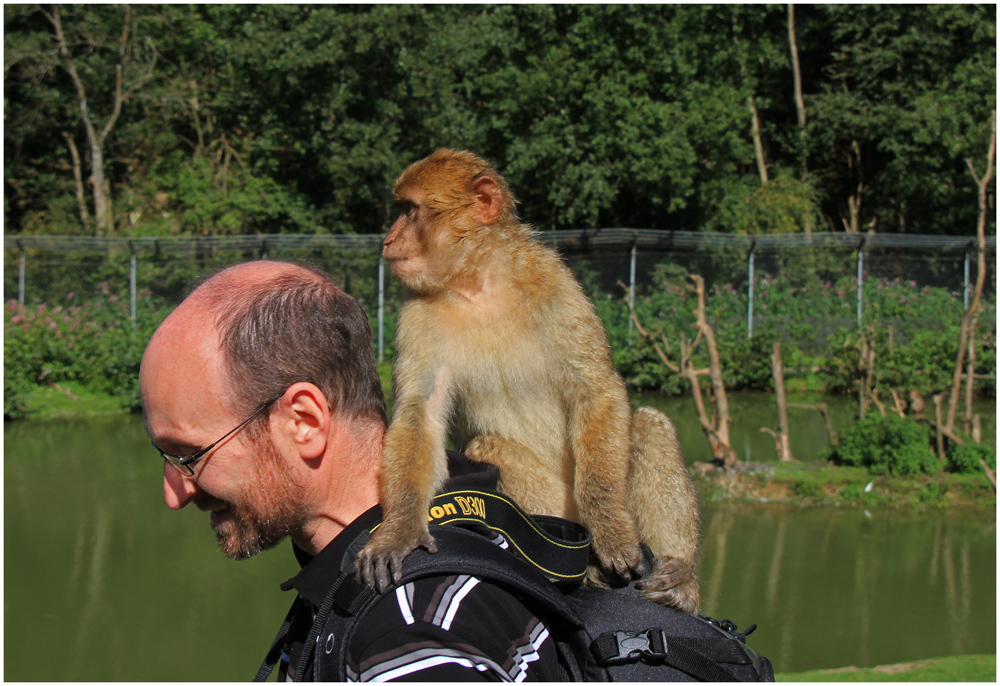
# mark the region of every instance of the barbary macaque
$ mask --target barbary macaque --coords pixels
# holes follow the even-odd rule
[[[401,574],[402,560],[417,547],[437,551],[427,523],[427,507],[447,476],[446,439],[450,429],[470,459],[496,465],[500,470],[499,488],[529,512],[569,518],[586,525],[592,533],[595,564],[587,573],[590,584],[632,579],[643,572],[642,540],[655,554],[654,568],[642,587],[648,599],[694,613],[699,607],[699,584],[694,572],[700,537],[700,516],[697,497],[682,459],[675,427],[663,412],[645,407],[632,414],[624,382],[614,368],[606,333],[589,299],[556,252],[536,239],[533,228],[518,222],[514,198],[504,178],[471,152],[443,149],[408,167],[395,183],[392,193],[401,213],[384,241],[383,255],[393,274],[412,292],[399,314],[393,382],[395,396],[393,418],[385,436],[381,481],[383,521],[357,559],[358,577],[383,591]]]

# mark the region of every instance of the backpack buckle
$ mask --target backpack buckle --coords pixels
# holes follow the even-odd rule
[[[642,660],[647,662],[662,661],[667,656],[667,649],[664,632],[659,628],[652,628],[642,632],[619,631],[602,634],[594,643],[595,652],[599,653],[597,656],[601,663],[608,666],[625,664]]]

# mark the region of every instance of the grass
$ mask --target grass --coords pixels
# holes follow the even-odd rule
[[[909,477],[873,476],[864,468],[831,465],[824,462],[809,463],[759,463],[751,465],[749,471],[728,473],[713,472],[703,476],[693,475],[700,494],[704,502],[736,502],[789,505],[801,507],[818,506],[845,507],[907,507],[919,509],[957,505],[996,507],[996,497],[984,474],[956,474],[942,473]]]
[[[849,667],[825,670],[818,670],[796,673],[782,673],[776,675],[776,681],[783,682],[863,682],[886,681],[931,682],[996,682],[996,654],[946,657],[870,668]]]
[[[92,391],[76,382],[65,382],[46,386],[40,386],[25,398],[24,405],[30,417],[34,419],[81,418],[114,414],[122,414],[127,412],[119,399],[105,393]]]

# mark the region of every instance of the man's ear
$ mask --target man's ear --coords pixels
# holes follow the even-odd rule
[[[326,398],[320,389],[311,383],[300,382],[291,386],[280,400],[282,410],[281,415],[281,425],[303,459],[312,459],[322,456],[326,449],[331,425],[330,408]]]
[[[477,218],[484,224],[490,224],[497,220],[503,210],[503,192],[496,180],[488,176],[482,176],[475,179],[472,184],[472,194]]]

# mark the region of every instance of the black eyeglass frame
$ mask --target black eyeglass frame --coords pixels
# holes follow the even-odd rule
[[[207,454],[221,443],[236,433],[284,394],[283,390],[268,400],[238,425],[219,439],[208,446],[187,457],[173,455],[164,451],[151,440],[152,445],[166,462],[187,476],[194,476],[194,471],[192,465],[195,461]]]

